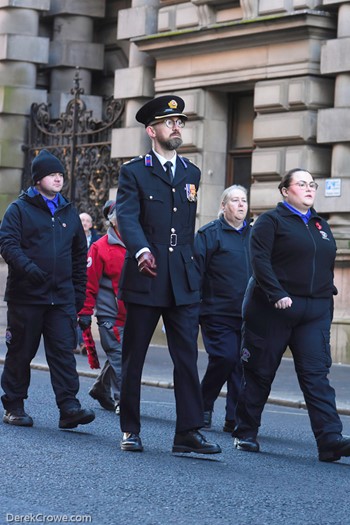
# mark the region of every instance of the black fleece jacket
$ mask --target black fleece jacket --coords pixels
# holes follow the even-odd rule
[[[325,298],[330,297],[337,292],[333,282],[333,274],[336,251],[336,244],[327,222],[319,216],[312,207],[311,212],[311,217],[306,226],[301,217],[289,210],[283,203],[279,203],[275,209],[264,213],[258,218],[252,229],[250,249],[253,272],[253,276],[272,304],[284,297],[292,295],[315,298]]]
[[[6,301],[29,304],[75,304],[78,312],[84,303],[86,280],[86,260],[87,248],[86,239],[77,210],[63,196],[59,194],[59,205],[53,216],[41,195],[30,189],[23,193],[8,208],[1,223],[0,234],[0,246],[1,254],[8,265],[8,275],[5,296]],[[45,277],[43,282],[33,284],[31,277],[33,270],[40,272],[39,267]]]
[[[222,217],[207,224],[199,229],[195,238],[195,259],[201,278],[201,303],[200,316],[217,315],[232,316],[241,319],[241,310],[245,289],[252,272],[249,257],[249,240],[251,227],[247,225],[240,233],[236,230]]]

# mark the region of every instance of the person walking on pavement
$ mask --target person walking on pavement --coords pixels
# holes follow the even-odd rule
[[[160,316],[163,316],[169,350],[174,366],[174,382],[177,416],[173,452],[210,454],[222,452],[218,445],[210,442],[197,430],[203,426],[203,410],[197,366],[197,344],[199,312],[199,276],[194,263],[193,248],[197,194],[200,178],[200,170],[188,160],[178,155],[176,151],[182,143],[181,132],[188,117],[183,113],[185,103],[179,96],[165,95],[154,99],[142,106],[136,115],[136,120],[144,125],[148,136],[152,142],[152,150],[144,156],[132,160],[121,167],[117,199],[117,217],[121,235],[127,249],[127,253],[120,284],[121,296],[126,305],[127,311],[122,353],[122,377],[120,422],[123,435],[120,449],[127,451],[143,451],[140,435],[140,392],[142,371],[147,350]]]
[[[276,208],[261,215],[252,228],[251,241],[251,257],[253,276],[249,282],[243,304],[243,328],[241,357],[243,365],[245,382],[239,397],[236,413],[237,425],[233,434],[235,447],[240,450],[258,452],[260,447],[257,438],[262,412],[268,397],[274,377],[287,346],[291,349],[299,383],[304,396],[313,432],[317,443],[319,460],[328,462],[337,461],[343,456],[350,456],[350,437],[342,436],[342,424],[336,409],[334,389],[329,384],[328,375],[331,367],[330,332],[333,309],[333,295],[337,293],[333,280],[333,274],[336,252],[336,244],[327,222],[316,213],[313,206],[318,185],[308,171],[303,169],[293,169],[282,178],[279,187],[283,200]]]
[[[126,314],[123,301],[117,299],[120,277],[125,257],[126,250],[119,234],[116,217],[116,201],[109,200],[104,204],[103,213],[109,225],[107,233],[90,247],[88,254],[86,296],[85,303],[79,314],[79,325],[83,330],[91,325],[93,312],[95,312],[102,347],[108,357],[105,364],[89,392],[90,396],[99,402],[101,406],[107,410],[115,411],[119,414],[121,371],[122,340]]]
[[[210,428],[215,402],[223,386],[227,381],[226,414],[223,430],[232,433],[235,427],[235,409],[242,380],[242,368],[240,360],[241,328],[242,323],[241,310],[245,290],[251,274],[251,267],[249,257],[249,243],[251,227],[246,223],[246,216],[248,211],[247,190],[238,184],[225,189],[221,197],[218,219],[210,222],[199,229],[195,238],[195,255],[201,278],[201,291],[200,322],[203,340],[208,356],[208,365],[201,383],[201,387],[204,406],[204,420],[206,428]]]
[[[4,393],[1,398],[5,411],[3,418],[4,423],[19,426],[33,426],[33,419],[24,411],[24,401],[27,397],[30,380],[30,364],[37,352],[42,334],[53,389],[60,413],[59,428],[68,429],[92,422],[96,416],[92,410],[82,408],[78,399],[79,381],[73,350],[76,346],[77,313],[84,304],[86,279],[86,238],[76,209],[61,194],[64,178],[64,169],[59,159],[46,150],[42,150],[33,160],[31,169],[33,185],[8,207],[2,222],[0,232],[0,246],[1,254],[8,265],[8,275],[5,296],[7,303],[7,327],[6,336],[7,352],[1,382]]]

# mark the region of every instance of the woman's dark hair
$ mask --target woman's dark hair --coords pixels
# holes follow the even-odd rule
[[[281,194],[282,194],[282,188],[288,188],[290,184],[291,180],[293,176],[296,172],[305,171],[309,173],[309,171],[305,169],[301,168],[295,168],[290,170],[283,176],[283,177],[279,185],[278,184],[278,188]]]

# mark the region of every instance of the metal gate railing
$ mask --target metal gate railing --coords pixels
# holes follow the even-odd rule
[[[87,109],[85,103],[80,97],[85,91],[80,86],[79,70],[77,69],[74,79],[74,87],[70,90],[73,97],[68,103],[65,112],[57,119],[51,119],[48,104],[32,104],[26,153],[25,167],[22,182],[22,189],[26,189],[31,183],[30,167],[33,159],[41,149],[47,149],[60,159],[65,168],[65,181],[62,193],[77,206],[79,212],[88,212],[92,217],[96,228],[103,231],[103,218],[100,209],[109,197],[109,190],[117,185],[120,167],[124,159],[111,159],[111,136],[113,128],[120,127],[124,106],[123,102],[112,98],[104,100],[103,115],[103,121],[95,120],[91,111]]]

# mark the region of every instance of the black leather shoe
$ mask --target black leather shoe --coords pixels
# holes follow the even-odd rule
[[[241,450],[251,452],[259,452],[260,448],[259,444],[255,438],[251,437],[241,438],[235,437],[234,440],[234,446],[239,450]]]
[[[172,450],[173,453],[190,453],[192,452],[200,454],[212,454],[221,453],[221,449],[219,445],[212,443],[208,442],[204,436],[200,432],[196,430],[192,430],[184,433],[176,433]]]
[[[212,410],[208,410],[210,411],[204,411],[204,428],[211,428],[212,418]]]
[[[78,409],[72,409],[65,411],[60,411],[59,428],[62,429],[69,429],[76,428],[79,424],[83,425],[91,423],[95,418],[95,414],[92,410],[88,409],[76,408]]]
[[[319,447],[319,460],[325,462],[330,462],[337,461],[343,457],[350,457],[350,437],[346,436],[340,436],[338,439],[322,447]]]
[[[3,422],[11,425],[18,426],[22,426],[29,427],[33,426],[33,419],[25,412],[23,408],[15,408],[11,410],[6,410],[3,416]]]
[[[121,446],[121,450],[126,451],[142,452],[143,451],[143,447],[141,439],[139,435],[134,433],[124,432],[122,437]]]
[[[234,420],[225,420],[224,426],[223,427],[223,431],[229,433],[233,434],[231,433],[234,431],[236,424]]]
[[[115,411],[115,403],[111,397],[105,394],[102,394],[98,392],[92,388],[89,392],[89,395],[94,399],[98,401],[102,408],[109,411]]]

